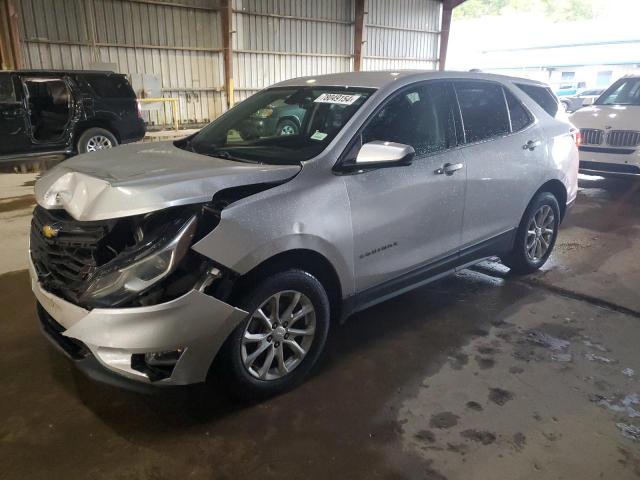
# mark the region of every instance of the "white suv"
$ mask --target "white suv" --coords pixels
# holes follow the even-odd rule
[[[571,121],[579,128],[581,133],[580,158],[580,171],[586,173],[594,173],[600,175],[611,175],[640,176],[640,76],[629,76],[618,80],[601,95],[592,106],[581,109],[570,117]]]

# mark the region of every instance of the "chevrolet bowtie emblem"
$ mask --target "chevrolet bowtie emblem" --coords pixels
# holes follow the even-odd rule
[[[48,225],[49,224],[42,226],[42,231],[43,235],[47,238],[53,238],[57,236],[59,232],[59,228],[54,227],[56,226]]]

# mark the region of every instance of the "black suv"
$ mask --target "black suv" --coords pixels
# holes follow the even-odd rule
[[[57,153],[84,153],[112,147],[119,144],[140,140],[145,135],[145,128],[135,93],[124,75],[111,72],[83,71],[53,71],[24,70],[0,72],[0,158],[15,157],[32,154]]]

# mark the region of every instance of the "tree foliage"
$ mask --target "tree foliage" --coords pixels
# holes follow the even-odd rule
[[[464,19],[479,18],[485,16],[497,16],[510,13],[538,13],[553,21],[571,21],[593,19],[596,0],[474,0],[468,0],[453,11],[456,19]]]

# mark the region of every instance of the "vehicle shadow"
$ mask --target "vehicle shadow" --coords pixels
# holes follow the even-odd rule
[[[586,176],[581,175],[579,182],[579,191],[575,206],[562,226],[567,227],[575,226],[599,232],[606,233],[616,232],[621,233],[628,232],[633,235],[640,215],[640,179],[630,179],[613,177],[609,178]]]
[[[4,160],[0,159],[0,174],[13,173],[43,173],[70,157],[66,155],[43,155],[39,156],[20,157]]]
[[[588,197],[610,200],[618,200],[624,202],[640,203],[640,178],[630,177],[605,177],[586,175],[580,174],[578,184],[581,194]]]
[[[424,377],[437,372],[446,362],[459,362],[456,352],[474,336],[487,336],[491,327],[512,328],[503,319],[535,299],[537,293],[528,287],[478,272],[465,271],[457,275],[443,279],[359,313],[332,331],[320,366],[308,381],[293,391],[262,403],[239,402],[224,394],[224,385],[214,378],[209,384],[159,392],[150,396],[120,390],[92,382],[74,369],[70,383],[68,371],[56,368],[62,384],[104,422],[124,436],[146,444],[151,435],[173,435],[201,429],[231,436],[252,428],[251,423],[265,416],[285,428],[295,428],[297,418],[290,414],[303,404],[306,423],[322,422],[322,414],[317,419],[314,413],[323,412],[330,407],[334,416],[344,416],[343,422],[352,422],[355,411],[361,422],[368,419],[400,388],[409,391],[419,388]],[[318,424],[319,431],[326,427]]]

